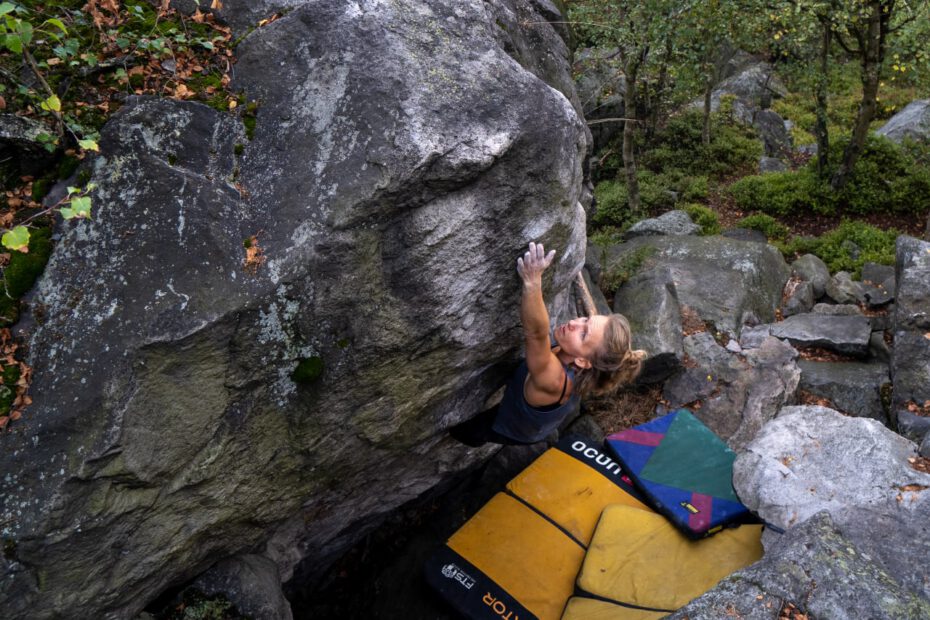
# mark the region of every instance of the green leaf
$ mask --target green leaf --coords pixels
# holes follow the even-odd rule
[[[9,2],[0,3],[0,16],[11,12],[17,7],[15,5]]]
[[[5,38],[4,43],[5,47],[15,54],[21,54],[23,49],[23,45],[22,40],[20,36],[16,34],[7,34]]]
[[[67,189],[67,193],[70,197],[71,194],[79,193],[81,191],[80,188],[72,186],[68,186]]]
[[[70,219],[74,217],[90,219],[91,200],[89,196],[74,197],[70,202],[70,208],[66,207],[61,209],[62,213],[66,219]],[[65,215],[65,210],[68,210],[71,216]]]
[[[80,148],[86,150],[99,151],[99,147],[96,141],[91,139],[83,139],[78,141]]]
[[[61,102],[57,95],[53,94],[40,104],[41,108],[47,111],[60,112],[61,110]]]
[[[17,226],[4,234],[0,239],[0,243],[5,247],[12,250],[23,251],[28,251],[28,245],[30,237],[30,233],[27,227],[23,226]]]
[[[50,18],[43,23],[50,24],[60,29],[63,34],[67,35],[68,31],[64,25],[61,21],[55,18]]]

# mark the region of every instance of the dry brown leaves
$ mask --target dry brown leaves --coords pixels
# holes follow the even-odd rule
[[[899,493],[896,496],[896,500],[899,504],[904,502],[906,500],[910,503],[912,503],[918,499],[918,495],[930,487],[918,484],[907,484],[909,485],[898,486]]]
[[[8,428],[9,423],[18,420],[22,417],[24,408],[32,403],[32,399],[27,393],[31,377],[32,369],[23,362],[15,359],[15,353],[20,346],[13,341],[9,328],[2,328],[0,332],[0,355],[5,366],[19,366],[20,376],[14,386],[4,386],[14,391],[15,396],[10,412],[6,415],[0,416],[0,429]],[[2,375],[0,376],[0,385],[3,381]]]
[[[611,434],[641,424],[654,418],[656,406],[661,403],[661,386],[656,385],[645,387],[626,387],[615,393],[602,396],[593,396],[585,399],[584,403],[586,412],[593,417],[605,434]]]
[[[806,390],[799,390],[798,397],[799,404],[804,405],[816,405],[832,409],[836,409],[836,406],[829,399],[818,396]]]
[[[816,347],[796,347],[800,358],[806,360],[814,361],[845,362],[850,362],[859,361],[858,358],[837,353],[824,348]]]
[[[244,245],[246,254],[243,267],[247,273],[253,274],[257,273],[258,269],[267,261],[263,250],[260,246],[258,240],[258,234],[250,236]]]
[[[683,334],[683,336],[687,336],[702,332],[707,331],[707,326],[695,310],[687,305],[681,305],[680,312]]]
[[[905,404],[907,410],[915,415],[923,417],[930,417],[930,400],[927,400],[921,405],[911,400]]]
[[[908,462],[912,468],[923,473],[927,473],[930,474],[930,458],[921,457],[921,456],[907,458]]]
[[[793,603],[785,602],[778,614],[778,620],[809,620],[809,616],[805,613],[801,612]]]

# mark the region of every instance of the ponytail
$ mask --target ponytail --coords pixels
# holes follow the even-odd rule
[[[624,384],[632,383],[640,373],[647,355],[645,350],[631,350],[631,332],[628,320],[623,315],[615,313],[607,316],[608,321],[605,326],[603,343],[591,360],[591,367],[578,370],[575,375],[574,390],[583,397],[592,394],[599,395],[611,391]]]

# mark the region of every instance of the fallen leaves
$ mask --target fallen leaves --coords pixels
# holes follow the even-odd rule
[[[908,458],[908,462],[912,468],[923,473],[927,473],[930,474],[930,458],[927,458],[918,456]]]
[[[245,240],[244,245],[246,253],[244,264],[244,268],[246,272],[254,275],[265,262],[266,258],[263,250],[260,246],[258,240],[258,235],[256,234]]]
[[[925,400],[922,406],[912,400],[906,402],[905,406],[908,412],[921,417],[930,417],[930,400]]]
[[[6,429],[10,422],[16,421],[22,418],[24,408],[33,403],[31,398],[27,393],[32,378],[32,369],[25,362],[17,360],[15,356],[19,346],[14,340],[9,328],[2,328],[0,332],[0,359],[4,368],[18,367],[19,378],[11,385],[4,384],[4,373],[0,373],[0,385],[13,391],[14,398],[9,412],[5,415],[0,416],[0,429]]]
[[[809,620],[809,616],[800,610],[792,603],[786,601],[783,605],[777,616],[778,620]]]

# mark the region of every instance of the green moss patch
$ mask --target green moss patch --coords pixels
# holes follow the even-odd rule
[[[297,365],[291,376],[292,380],[296,383],[305,385],[315,382],[323,374],[324,368],[324,363],[321,357],[317,356],[301,359]]]

